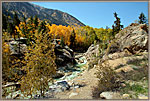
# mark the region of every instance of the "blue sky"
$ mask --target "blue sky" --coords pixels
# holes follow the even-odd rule
[[[117,12],[119,18],[121,18],[121,22],[124,26],[125,27],[132,23],[136,20],[138,20],[138,18],[141,12],[143,12],[148,19],[148,2],[31,2],[31,3],[47,8],[60,10],[64,12],[68,13],[75,17],[86,25],[88,25],[95,28],[101,28],[101,27],[105,28],[106,26],[111,27],[114,22],[115,19],[113,13],[116,12]]]

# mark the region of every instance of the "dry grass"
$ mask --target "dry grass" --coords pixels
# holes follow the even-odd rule
[[[116,73],[113,69],[112,70],[108,63],[106,59],[105,61],[101,62],[102,63],[98,65],[98,69],[96,70],[98,70],[96,74],[96,75],[99,80],[97,87],[93,88],[93,92],[92,92],[93,94],[93,98],[99,98],[99,94],[104,91],[111,90],[114,88],[118,87],[120,86],[120,82],[121,78],[120,80],[121,77],[117,74]]]

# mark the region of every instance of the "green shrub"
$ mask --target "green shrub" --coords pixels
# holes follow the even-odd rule
[[[101,59],[101,64],[99,64],[97,69],[98,71],[96,73],[97,78],[99,79],[97,87],[94,89],[93,90],[93,97],[98,97],[99,94],[104,91],[111,90],[116,87],[119,87],[120,85],[119,81],[120,83],[120,76],[116,74],[116,72],[112,69],[111,68],[108,63],[107,60],[103,61]]]

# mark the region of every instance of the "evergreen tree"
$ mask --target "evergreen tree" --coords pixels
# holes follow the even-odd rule
[[[23,27],[19,29],[21,30],[23,35],[25,35],[26,38],[28,36],[26,34],[28,33],[27,28],[26,19],[24,15],[23,18],[23,24],[21,26]],[[20,26],[19,25],[19,27],[20,27]]]
[[[108,25],[107,27],[106,25],[106,29],[109,29]]]
[[[38,18],[39,17],[35,16],[33,22],[35,25],[35,27],[37,27],[39,22],[38,23]]]
[[[14,26],[19,26],[20,22],[20,21],[18,17],[16,11],[14,15],[13,22]]]
[[[94,33],[96,42],[99,41],[98,36],[97,37],[95,30]]]
[[[41,29],[43,34],[46,30],[46,26],[44,25],[46,25],[45,21],[41,21],[40,25],[38,27],[38,33],[39,31],[40,33]]]
[[[26,19],[24,15],[23,17],[23,21],[26,25]]]
[[[8,22],[7,28],[8,34],[9,32],[12,38],[12,35],[14,35],[14,40],[15,38],[14,28],[15,28],[13,24],[10,22],[9,24]]]
[[[70,37],[70,48],[73,49],[74,49],[75,45],[75,42],[76,34],[74,30],[73,28],[73,30]]]
[[[27,23],[32,24],[33,24],[33,17],[31,16],[30,15],[29,22]]]
[[[61,46],[64,47],[65,45],[63,35],[61,38]]]
[[[143,12],[142,12],[139,17],[139,22],[138,20],[139,24],[145,24],[147,21],[145,16]]]
[[[89,43],[92,44],[93,44],[95,40],[98,41],[98,40],[95,30],[92,28],[90,28],[88,32],[89,38]]]
[[[116,18],[116,22],[115,20],[114,23],[112,26],[113,32],[113,36],[115,36],[123,27],[123,25],[121,25],[121,22],[119,17],[116,15],[118,15],[115,11],[114,16]]]
[[[7,29],[7,27],[8,21],[7,23],[8,19],[3,13],[2,15],[2,29],[5,30]]]
[[[23,35],[25,35],[26,38],[28,36],[26,34],[28,33],[27,28],[26,19],[24,15],[23,20],[23,24],[18,27],[23,26],[19,29],[21,30]]]
[[[14,28],[14,30],[16,30],[14,34],[14,40],[15,38],[15,34],[17,34],[20,41],[20,38],[19,33],[18,33],[16,28],[15,27],[15,26],[19,26],[20,22],[19,18],[18,17],[16,12],[15,12],[13,20]],[[19,54],[20,52],[20,42],[19,44]]]

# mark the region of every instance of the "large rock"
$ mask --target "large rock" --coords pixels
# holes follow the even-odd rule
[[[138,97],[140,99],[148,99],[148,96],[142,95],[144,94],[139,94]]]
[[[52,76],[55,80],[56,79],[63,77],[65,74],[59,71],[58,71]]]
[[[103,99],[121,99],[122,98],[119,92],[103,92],[100,94],[100,98]]]
[[[88,49],[86,53],[84,53],[84,54],[88,61],[95,57],[97,57],[99,54],[99,45],[96,45],[92,44]]]
[[[14,40],[10,40],[9,44],[11,53],[11,55],[17,55],[24,54],[27,50],[26,49],[27,47],[26,42],[26,38],[22,38],[22,36],[20,39]]]
[[[73,50],[71,49],[67,46],[61,47],[60,45],[56,45],[55,49],[56,61],[57,66],[66,66],[68,64],[72,64],[73,65],[75,63],[74,54]]]
[[[133,24],[129,25],[129,26],[125,28],[117,34],[116,34],[114,42],[110,43],[113,44],[108,48],[110,48],[107,52],[107,54],[116,52],[117,51],[124,51],[125,49],[129,51],[130,53],[135,54],[138,52],[148,50],[148,28],[146,24]]]
[[[130,95],[128,94],[124,94],[122,95],[123,99],[129,99],[130,97]]]
[[[70,88],[69,84],[65,81],[60,81],[56,82],[53,86],[52,84],[49,88],[49,91],[54,92],[56,93],[66,91],[64,90],[69,90]]]
[[[66,66],[67,64],[71,64],[73,65],[75,63],[74,54],[73,50],[71,49],[67,46],[65,46],[63,47],[58,44],[57,45],[56,43],[55,48],[56,62],[57,66]],[[20,56],[20,55],[24,55],[27,50],[27,39],[25,38],[20,37],[22,38],[14,40],[13,39],[8,42],[9,46],[10,44],[11,55]]]

